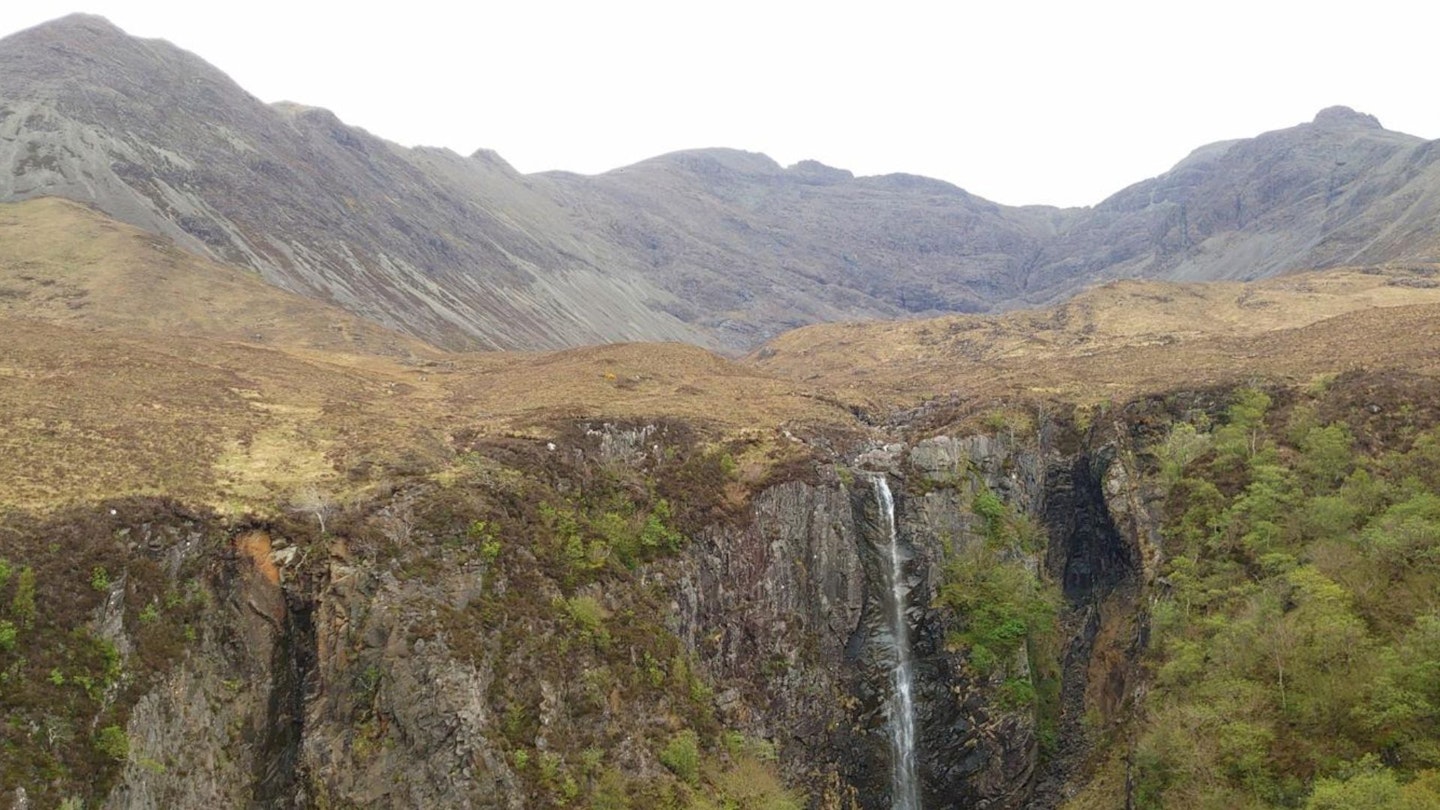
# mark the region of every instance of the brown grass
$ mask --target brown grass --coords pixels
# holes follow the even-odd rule
[[[743,364],[683,344],[620,344],[548,353],[445,354],[326,306],[276,290],[243,271],[203,261],[73,203],[40,200],[0,207],[0,506],[37,508],[130,495],[165,495],[227,511],[272,510],[294,502],[336,502],[405,477],[443,474],[478,437],[561,438],[578,422],[685,423],[707,442],[751,444],[769,466],[794,434],[857,435],[865,430],[849,409],[864,406],[877,413],[947,395],[982,414],[984,402],[1052,399],[1087,405],[1154,392],[1263,378],[1298,382],[1359,366],[1435,371],[1440,364],[1440,294],[1425,278],[1398,270],[1298,274],[1251,286],[1124,282],[1101,287],[1053,310],[919,321],[815,326],[785,335]]]
[[[424,344],[361,319],[345,311],[274,287],[249,271],[209,261],[180,250],[166,239],[121,223],[79,203],[58,198],[41,198],[17,203],[0,204],[0,316],[25,317],[74,327],[158,336],[174,334],[294,349],[314,349],[334,354],[350,353],[405,358],[432,356],[435,352]]]
[[[1255,377],[1305,383],[1315,376],[1362,366],[1434,370],[1440,342],[1435,323],[1440,310],[1440,288],[1406,286],[1423,278],[1407,271],[1371,269],[1295,274],[1257,283],[1182,284],[1130,281],[1107,284],[1053,309],[1015,312],[995,317],[951,317],[918,321],[817,325],[787,333],[750,357],[761,368],[827,390],[843,400],[880,409],[909,406],[934,397],[982,398],[1039,397],[1091,404],[1173,389],[1227,384]]]
[[[157,239],[69,201],[43,199],[0,207],[0,506],[36,508],[136,494],[167,495],[233,512],[273,507],[302,499],[337,501],[395,478],[433,473],[454,462],[457,434],[555,437],[574,421],[683,419],[718,439],[774,434],[778,426],[848,426],[847,412],[810,396],[803,387],[688,345],[626,344],[550,353],[446,354],[322,304],[281,291],[242,271],[194,258]]]

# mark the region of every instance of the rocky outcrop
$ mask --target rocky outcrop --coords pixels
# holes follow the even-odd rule
[[[1133,469],[1117,459],[1121,446],[1109,440],[1071,454],[1037,443],[975,436],[931,438],[911,446],[895,445],[861,456],[861,464],[892,476],[901,541],[913,557],[905,569],[915,593],[908,618],[915,629],[916,696],[925,807],[1041,807],[1057,805],[1068,779],[1078,776],[1093,744],[1083,720],[1098,700],[1101,717],[1116,717],[1134,685],[1134,662],[1144,640],[1125,633],[1137,627],[1153,528]],[[861,479],[820,488],[794,482],[761,493],[745,526],[706,535],[678,583],[678,627],[711,669],[730,719],[761,734],[776,734],[791,775],[823,790],[825,807],[843,800],[867,808],[887,807],[889,769],[883,705],[889,686],[875,556],[866,543],[879,531],[874,490]],[[1033,712],[1001,710],[994,702],[993,684],[977,678],[947,641],[950,620],[932,606],[945,559],[984,539],[981,522],[969,505],[981,486],[1045,525],[1050,546],[1030,563],[1067,584],[1060,740],[1042,762]]]
[[[182,516],[113,531],[138,538],[130,559],[92,616],[93,626],[142,673],[147,629],[135,577],[162,575],[170,584],[144,586],[193,606],[182,656],[132,683],[140,690],[119,699],[128,746],[103,803],[112,809],[193,806],[316,807],[333,806],[511,808],[541,806],[618,779],[640,786],[664,773],[655,750],[681,724],[728,728],[773,747],[786,779],[808,791],[813,807],[888,808],[891,774],[887,708],[893,662],[878,542],[886,531],[872,475],[886,475],[892,491],[914,655],[914,712],[923,807],[1054,807],[1081,778],[1101,722],[1122,718],[1140,685],[1134,663],[1145,642],[1143,594],[1155,569],[1151,522],[1139,472],[1121,432],[1111,427],[1060,450],[1046,425],[1034,437],[946,436],[885,446],[753,493],[745,510],[698,533],[680,555],[658,560],[605,587],[565,586],[535,573],[544,566],[538,538],[503,540],[505,560],[453,537],[489,538],[487,524],[427,498],[471,495],[398,491],[319,532],[311,515],[296,515],[283,524],[234,526]],[[1057,723],[1043,722],[1036,705],[1001,701],[1001,676],[977,670],[953,634],[965,622],[939,600],[949,561],[992,542],[974,501],[987,492],[1044,526],[1049,544],[1012,560],[1063,585],[1061,684]],[[541,457],[607,465],[647,465],[664,456],[657,430],[605,428],[581,437],[584,447]],[[1022,646],[1004,668],[1009,679],[1035,679],[1046,664]],[[594,751],[594,765],[579,768],[581,748]],[[38,784],[5,785],[35,794]]]

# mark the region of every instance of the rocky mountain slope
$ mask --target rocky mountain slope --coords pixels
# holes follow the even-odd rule
[[[1433,143],[1382,129],[1373,118],[1340,108],[1323,111],[1314,122],[1248,139],[1202,147],[1164,175],[1132,186],[1091,208],[1008,207],[990,203],[943,182],[903,175],[861,178],[809,161],[785,169],[763,156],[718,149],[671,154],[592,178],[558,173],[522,177],[491,152],[462,157],[446,150],[404,149],[343,123],[326,111],[292,104],[264,105],[201,59],[164,42],[133,39],[100,18],[75,15],[0,40],[0,200],[58,194],[83,201],[204,255],[250,267],[278,286],[340,305],[369,319],[450,348],[541,348],[635,339],[672,339],[746,350],[790,327],[814,322],[976,311],[1057,300],[1097,280],[1134,277],[1199,280],[1260,278],[1299,268],[1352,264],[1433,263],[1440,257],[1431,226],[1440,211],[1440,172]]]
[[[1086,810],[1121,807],[1440,807],[1440,407],[1440,291],[1431,250],[1429,146],[1339,109],[1297,128],[1203,149],[1169,173],[1088,210],[1006,209],[921,177],[865,178],[718,149],[667,156],[599,177],[519,176],[494,157],[396,148],[307,108],[261,105],[194,57],[81,16],[0,41],[0,181],[17,201],[0,209],[0,807],[622,808],[878,810],[894,806],[899,693],[910,693],[920,806]],[[1270,275],[1298,262],[1354,264],[1249,283],[1116,280],[1046,309],[799,328],[734,361],[687,343],[626,343],[549,351],[455,352],[446,346],[557,345],[651,333],[740,347],[789,322],[1009,304],[1109,275]]]
[[[1050,310],[799,330],[740,363],[685,344],[625,344],[540,353],[443,353],[199,258],[74,203],[42,198],[0,208],[0,708],[0,806],[496,807],[877,808],[890,807],[894,615],[912,634],[916,759],[922,807],[1081,808],[1152,804],[1290,806],[1375,780],[1425,799],[1433,731],[1430,631],[1435,592],[1436,287],[1425,272],[1369,269],[1297,274],[1255,285],[1118,282]],[[1365,656],[1310,643],[1317,619],[1336,624]],[[1192,687],[1234,702],[1238,682],[1248,703],[1216,718],[1193,704]],[[1338,738],[1313,731],[1364,706]],[[1347,688],[1326,672],[1368,672]],[[123,299],[123,314],[98,305],[106,295]],[[1244,636],[1215,635],[1232,618]]]
[[[199,58],[163,42],[134,40],[100,18],[77,16],[19,33],[0,44],[0,131],[3,135],[3,195],[12,199],[53,193],[92,203],[121,219],[170,238],[188,250],[253,268],[273,284],[340,305],[372,320],[444,345],[497,348],[560,346],[638,338],[699,340],[704,337],[649,304],[660,292],[621,267],[600,267],[550,199],[527,191],[524,181],[502,164],[438,153],[409,152],[342,123],[326,111],[291,105],[266,106]],[[498,185],[499,200],[473,190]]]

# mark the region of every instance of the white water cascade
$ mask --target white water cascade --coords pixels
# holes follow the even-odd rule
[[[899,542],[893,497],[885,475],[879,474],[872,478],[881,514],[881,527],[888,554],[888,565],[881,566],[885,589],[885,614],[888,621],[894,656],[891,675],[892,689],[886,705],[892,756],[892,809],[897,810],[920,810],[918,773],[916,763],[916,730],[913,691],[913,657],[906,611],[909,589],[905,582],[902,553]]]

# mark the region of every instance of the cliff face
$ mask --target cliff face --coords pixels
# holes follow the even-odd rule
[[[531,448],[451,489],[397,491],[346,514],[295,514],[279,522],[241,526],[172,508],[100,516],[110,561],[115,583],[77,631],[108,638],[123,660],[113,692],[96,697],[90,722],[123,726],[128,749],[97,765],[106,807],[235,806],[406,806],[516,808],[639,800],[685,802],[686,791],[718,792],[750,807],[737,786],[774,767],[820,807],[888,808],[891,775],[885,700],[891,687],[876,544],[882,517],[870,474],[888,475],[911,594],[905,619],[913,629],[918,762],[924,807],[1053,807],[1083,767],[1094,731],[1082,717],[1116,717],[1130,697],[1148,555],[1149,520],[1124,443],[1097,440],[1060,450],[1053,424],[1031,438],[943,437],[887,446],[755,489],[745,506],[695,532],[684,549],[638,561],[632,570],[585,572],[595,548],[565,549],[592,517],[581,504],[570,515],[581,529],[567,535],[566,505],[604,499],[606,514],[624,514],[599,479],[644,470],[692,480],[701,456],[672,469],[654,430],[604,432],[552,452]],[[955,609],[953,562],[986,556],[1039,584],[1051,576],[1064,587],[1054,613],[1063,632],[1048,647],[1031,637],[982,667],[973,617]],[[171,593],[193,593],[177,651],[161,666],[141,667],[143,640],[173,613]],[[5,789],[42,805],[84,787],[7,772]],[[1000,547],[996,520],[1026,523],[1044,526],[1040,545]],[[700,743],[697,771],[677,765],[673,747],[691,733]],[[1043,683],[1056,674],[1054,696],[1015,697],[1016,683]],[[519,484],[515,466],[549,488],[543,497]],[[1006,508],[999,519],[980,504],[993,494]]]

